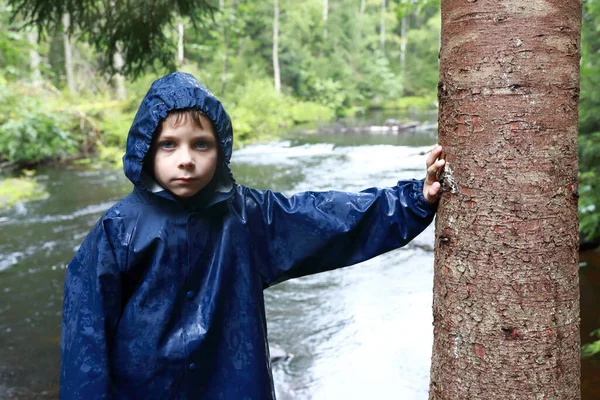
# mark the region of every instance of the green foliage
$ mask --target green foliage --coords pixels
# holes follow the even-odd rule
[[[125,147],[127,135],[131,126],[136,112],[125,112],[118,110],[108,110],[102,113],[97,114],[96,117],[100,119],[99,127],[101,131],[101,141],[104,146],[116,146],[124,149]]]
[[[26,33],[17,31],[9,28],[10,29],[0,29],[0,76],[13,77],[17,77],[21,76],[23,71],[20,65],[26,65],[27,61],[26,53],[22,50],[31,47],[26,39]],[[4,2],[0,2],[0,26],[7,27],[9,22],[10,10]]]
[[[600,340],[597,340],[591,343],[585,344],[584,343],[581,347],[582,357],[591,357],[600,353]],[[600,329],[593,331],[590,335],[590,336],[594,336],[600,338]]]
[[[277,93],[270,82],[265,80],[250,81],[246,86],[237,87],[225,100],[225,104],[233,121],[233,128],[236,136],[237,146],[249,143],[276,139],[281,131],[288,129],[294,125],[311,121],[330,120],[334,113],[331,109],[315,103],[298,101],[290,96]]]
[[[600,237],[600,114],[600,93],[598,89],[600,85],[600,0],[584,0],[583,5],[582,34],[582,45],[580,106],[579,110],[580,120],[579,144],[580,198],[579,204],[580,218],[580,228],[589,241]]]
[[[580,229],[585,235],[587,240],[591,240],[600,237],[600,131],[594,133],[580,136],[579,141],[580,175],[579,173],[580,186],[579,188],[580,196],[579,202],[580,224]]]
[[[393,109],[405,111],[421,112],[426,111],[437,110],[437,100],[435,97],[415,96],[406,96],[383,104],[383,109]]]
[[[123,167],[122,158],[124,154],[125,150],[124,146],[108,146],[100,145],[98,150],[98,158],[99,164],[95,164],[103,168],[107,167],[113,169],[122,169]]]
[[[600,131],[600,92],[598,89],[600,85],[600,0],[584,0],[583,5],[582,36],[581,84],[580,101],[580,129],[583,134]]]
[[[439,77],[439,66],[438,57],[441,22],[441,16],[438,12],[426,22],[426,25],[418,29],[411,30],[408,35],[409,36],[408,53],[412,55],[407,63],[407,69],[404,83],[405,87],[405,95],[412,96],[434,96],[437,92],[437,85]]]
[[[175,44],[165,28],[173,27],[176,16],[186,17],[195,25],[201,24],[212,15],[215,9],[207,0],[137,0],[125,1],[103,0],[6,0],[14,12],[13,17],[22,17],[27,24],[35,25],[40,31],[54,33],[62,30],[62,14],[69,13],[71,21],[70,33],[76,35],[86,33],[80,37],[93,45],[100,56],[100,66],[103,71],[116,72],[113,63],[113,56],[118,47],[126,61],[122,73],[132,77],[137,77],[147,70],[146,66],[157,64],[171,70],[175,68],[174,58]]]
[[[16,86],[9,86],[0,82],[0,103],[4,106],[0,111],[0,159],[16,162],[38,162],[48,158],[56,158],[74,152],[76,148],[72,135],[64,128],[66,122],[60,114],[56,114],[46,108],[41,98],[30,96],[24,96]]]
[[[44,187],[31,177],[24,176],[20,178],[11,178],[0,180],[0,209],[13,206],[15,203],[42,199],[48,196],[47,192],[45,192]]]
[[[587,240],[600,239],[600,112],[600,93],[598,89],[600,85],[600,0],[583,0],[582,34],[582,50],[580,92],[579,123],[579,188],[580,196],[579,205],[580,227]]]

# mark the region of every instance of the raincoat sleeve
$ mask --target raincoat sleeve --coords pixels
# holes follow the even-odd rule
[[[60,400],[80,399],[94,400],[111,398],[111,377],[109,363],[110,347],[121,310],[120,270],[114,248],[110,242],[108,232],[115,234],[114,220],[99,220],[88,235],[67,268],[64,290],[64,300],[62,320],[60,393]]]
[[[265,287],[293,278],[356,264],[408,243],[428,226],[434,217],[437,205],[427,202],[422,193],[424,180],[407,180],[398,182],[397,186],[390,188],[371,188],[358,193],[334,192],[306,192],[287,197],[279,193],[249,189],[246,194],[250,229],[263,281]]]

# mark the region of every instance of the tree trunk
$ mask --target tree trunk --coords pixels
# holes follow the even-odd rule
[[[324,38],[326,39],[328,36],[328,29],[327,25],[328,17],[328,0],[323,0],[323,11],[324,31]]]
[[[578,282],[577,147],[581,0],[505,0],[501,2],[469,0],[442,0],[442,35],[440,59],[439,105],[439,140],[445,150],[447,165],[443,178],[443,193],[436,220],[434,299],[434,339],[429,400],[466,399],[546,399],[567,400],[580,398],[579,294]]]
[[[70,16],[68,13],[64,13],[62,18],[63,30],[64,55],[65,61],[65,68],[67,83],[68,88],[71,93],[75,93],[76,91],[74,80],[72,54],[69,31],[70,27]]]
[[[38,39],[37,28],[31,27],[27,33],[28,41],[31,47],[30,48],[29,55],[30,63],[31,79],[33,86],[39,86],[41,82],[41,76],[40,65],[41,59],[40,55],[38,51]]]
[[[223,40],[224,48],[223,61],[223,65],[221,75],[221,79],[220,96],[224,96],[225,91],[227,82],[228,69],[229,53],[229,37],[227,27],[227,21],[224,19],[222,26],[222,32],[221,32]],[[225,12],[225,0],[219,0],[219,8],[223,14]],[[235,4],[231,6],[234,11]]]
[[[273,31],[273,58],[274,80],[274,85],[277,93],[281,93],[280,70],[279,66],[278,49],[279,27],[279,4],[278,0],[273,0],[274,8]]]
[[[385,16],[386,4],[386,0],[381,0],[381,9],[380,30],[380,46],[383,50],[384,49],[385,43]]]
[[[408,15],[404,14],[402,18],[401,23],[401,32],[400,55],[401,72],[404,74],[406,70],[406,51],[408,40],[409,20]]]
[[[178,42],[177,50],[176,65],[178,66],[182,66],[184,61],[184,25],[180,18],[177,24]]]
[[[113,84],[117,99],[122,100],[126,99],[127,93],[126,95],[125,81],[124,77],[118,72],[116,72],[112,78]],[[116,71],[121,71],[121,70],[124,65],[124,61],[118,45],[113,55],[113,66]]]
[[[357,28],[354,33],[357,33],[358,39],[362,39],[363,35],[363,20],[365,12],[366,4],[366,0],[361,0],[361,2],[358,17],[358,23]],[[362,48],[361,44],[362,40],[356,40],[355,45],[356,48],[360,50]]]

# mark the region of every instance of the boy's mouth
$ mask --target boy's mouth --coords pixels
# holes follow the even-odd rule
[[[192,178],[188,177],[189,178],[175,178],[174,181],[180,183],[189,183],[197,180],[196,178]]]

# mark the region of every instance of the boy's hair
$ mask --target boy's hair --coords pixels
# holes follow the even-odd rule
[[[156,138],[160,134],[165,123],[167,123],[174,128],[180,126],[186,122],[190,119],[193,124],[202,129],[207,129],[203,124],[203,120],[213,124],[208,117],[203,111],[195,109],[178,109],[170,111],[157,128],[153,138]]]

